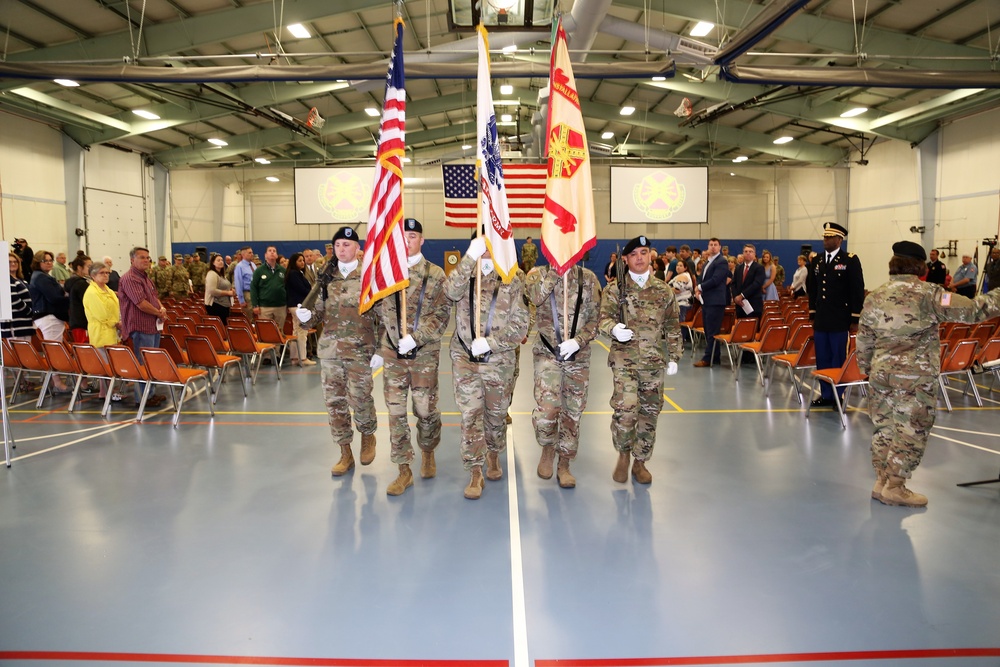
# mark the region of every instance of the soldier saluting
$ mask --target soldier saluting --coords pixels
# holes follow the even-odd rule
[[[645,465],[653,451],[657,421],[663,402],[663,368],[669,376],[675,374],[682,350],[678,306],[671,287],[651,274],[650,268],[649,241],[644,235],[629,241],[622,253],[627,269],[619,268],[617,281],[606,286],[602,297],[599,330],[613,340],[608,361],[613,373],[614,390],[610,403],[613,410],[611,429],[614,447],[620,453],[613,475],[614,482],[627,482],[629,460],[633,456],[632,474],[636,482],[650,484],[653,478]],[[665,351],[663,343],[665,337],[669,350]]]
[[[569,268],[562,277],[550,266],[535,267],[526,277],[526,295],[535,308],[535,322],[538,334],[532,349],[534,366],[534,395],[536,406],[531,414],[537,442],[543,448],[536,473],[545,480],[552,477],[555,454],[559,455],[557,479],[562,488],[575,488],[576,481],[569,467],[578,450],[580,421],[587,402],[591,355],[590,344],[597,334],[601,300],[600,283],[592,271],[577,265]],[[567,298],[564,304],[564,289]]]
[[[503,478],[498,456],[506,443],[506,417],[511,397],[516,348],[527,334],[529,314],[523,302],[524,279],[516,272],[509,283],[504,283],[494,267],[483,236],[474,236],[467,252],[446,280],[445,291],[449,299],[455,303],[456,325],[450,348],[456,402],[462,415],[462,437],[461,450],[464,466],[470,474],[470,481],[464,492],[465,498],[478,499],[484,486],[482,466],[487,465],[487,476],[491,481]],[[477,299],[476,266],[481,272]],[[481,331],[477,331],[477,303]]]
[[[389,417],[392,462],[399,466],[399,475],[387,488],[387,495],[400,495],[414,482],[410,466],[414,457],[407,417],[407,394],[412,394],[413,412],[417,419],[417,444],[421,451],[421,478],[433,478],[436,474],[435,449],[440,442],[442,424],[438,404],[439,390],[438,373],[442,335],[447,327],[450,316],[451,303],[444,292],[445,275],[443,270],[423,257],[421,250],[424,241],[421,223],[412,217],[403,220],[403,233],[408,253],[409,285],[405,294],[405,331],[401,330],[404,319],[400,317],[403,301],[399,292],[378,300],[376,309],[380,325],[381,355],[384,359],[383,386]]]

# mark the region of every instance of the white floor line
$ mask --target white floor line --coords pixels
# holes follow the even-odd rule
[[[969,434],[980,435],[990,437],[1000,437],[1000,433],[992,432],[985,432],[939,426],[935,425],[933,428],[937,430],[942,430]]]
[[[932,432],[931,435],[944,440],[986,452],[1000,455],[1000,451],[995,450],[983,447],[944,436]]]
[[[512,589],[513,632],[514,656],[513,667],[530,667],[528,648],[525,596],[519,521],[513,430],[509,424],[506,431],[507,449],[509,510]]]
[[[59,445],[21,456],[14,457],[10,460],[13,462],[18,461],[60,449],[92,439],[111,433],[136,424],[133,420],[126,423],[121,423],[116,426],[113,425],[105,431],[87,436]]]
[[[28,442],[62,436],[87,432],[91,431],[107,429],[114,426],[127,423],[124,421],[119,421],[108,423],[93,427],[80,429],[73,429],[72,431],[52,433],[44,435],[25,438],[16,438],[16,443]],[[45,424],[45,422],[33,422],[37,423]],[[135,422],[133,418],[129,423]],[[3,440],[0,440],[0,444],[2,444]]]

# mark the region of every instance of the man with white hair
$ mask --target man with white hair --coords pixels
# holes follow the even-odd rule
[[[117,292],[121,275],[111,267],[113,267],[112,257],[108,256],[103,257],[103,262],[111,271],[108,286],[111,290]]]

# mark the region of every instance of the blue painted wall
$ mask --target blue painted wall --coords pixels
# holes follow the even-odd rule
[[[722,239],[723,245],[728,245],[730,254],[739,254],[747,241],[756,245],[758,258],[763,249],[769,249],[773,255],[778,256],[785,269],[786,286],[790,284],[796,267],[796,258],[803,245],[811,245],[814,251],[822,250],[822,239],[786,240],[731,239]],[[589,259],[582,264],[596,273],[603,283],[603,272],[612,252],[625,245],[629,239],[599,239],[596,246],[591,252]],[[312,241],[258,241],[249,243],[256,253],[262,255],[268,245],[275,245],[279,253],[287,257],[307,247],[318,248],[323,252],[328,239]],[[460,239],[436,240],[427,238],[423,247],[423,253],[428,260],[440,266],[444,265],[444,253],[450,250],[465,251],[468,245],[467,241]],[[209,253],[217,252],[223,255],[232,255],[247,242],[217,242],[211,243],[197,242],[193,243],[173,243],[173,253],[191,254],[197,246],[206,246]],[[704,249],[707,245],[706,239],[662,239],[650,237],[655,248],[660,252],[669,245],[679,246],[686,243],[692,247]],[[544,256],[539,252],[539,264],[546,264]],[[518,239],[516,243],[519,250],[524,240]],[[539,239],[533,235],[534,243],[540,247]]]

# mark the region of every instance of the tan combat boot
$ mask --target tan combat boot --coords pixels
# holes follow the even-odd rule
[[[481,466],[476,466],[471,469],[471,476],[469,484],[465,489],[464,494],[465,498],[470,499],[480,499],[485,483],[482,472]]]
[[[350,445],[341,445],[341,459],[331,469],[331,474],[334,476],[342,476],[350,470],[354,468],[355,463]]]
[[[633,462],[632,471],[632,475],[636,482],[643,484],[650,484],[652,480],[651,473],[645,468],[645,462],[637,459]]]
[[[557,473],[558,483],[561,488],[575,488],[576,484],[576,481],[569,468],[570,460],[564,457],[560,456],[558,462]]]
[[[877,476],[871,495],[872,498],[881,501],[882,490],[887,480],[887,476],[885,472],[880,470],[876,470]]]
[[[627,452],[619,452],[619,458],[613,473],[613,481],[621,483],[626,483],[628,476],[628,468],[630,460],[630,454]]]
[[[885,504],[890,505],[915,508],[924,507],[928,504],[928,500],[926,496],[911,491],[905,487],[905,479],[898,476],[889,475],[881,493],[880,501]]]
[[[543,479],[550,479],[553,474],[553,465],[555,454],[555,446],[543,446],[540,460],[537,469],[538,476]]]
[[[487,469],[486,476],[488,480],[495,481],[500,480],[503,475],[499,462],[499,452],[493,451],[487,451],[486,457]]]
[[[422,451],[421,454],[422,459],[420,471],[421,477],[425,479],[433,478],[436,474],[436,466],[434,452],[432,451]]]
[[[376,440],[375,433],[370,434],[362,434],[362,440],[360,458],[361,465],[367,465],[371,464],[375,457]]]
[[[408,464],[399,464],[399,476],[387,487],[386,495],[394,496],[398,496],[403,494],[407,488],[413,485],[413,476]]]

